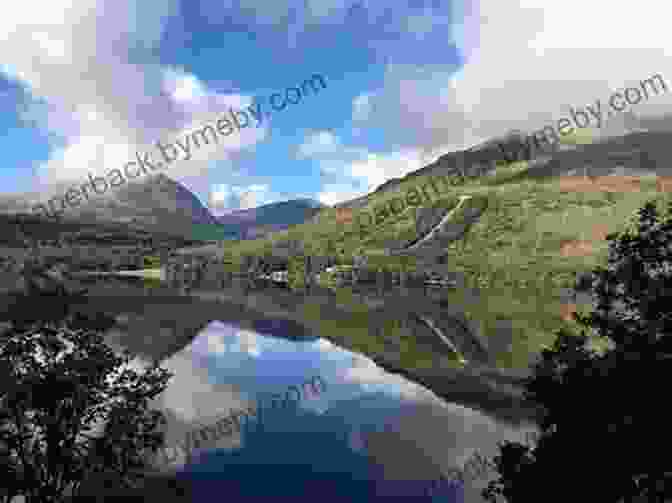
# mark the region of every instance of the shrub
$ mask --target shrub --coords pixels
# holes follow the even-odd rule
[[[164,390],[170,376],[167,371],[155,365],[141,374],[129,369],[130,355],[117,356],[103,341],[102,332],[112,326],[112,320],[99,316],[94,318],[74,315],[65,309],[61,318],[35,320],[25,316],[14,317],[12,329],[0,341],[0,422],[0,480],[4,484],[2,498],[9,503],[15,495],[23,495],[27,502],[58,502],[66,500],[67,492],[76,497],[83,481],[95,474],[111,474],[120,487],[132,487],[134,479],[141,479],[148,451],[156,451],[163,441],[163,435],[156,428],[166,420],[161,412],[147,409],[148,401]],[[50,302],[43,295],[26,300],[33,306]]]

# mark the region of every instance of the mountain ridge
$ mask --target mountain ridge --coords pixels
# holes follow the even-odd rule
[[[648,121],[638,120],[638,131],[598,138],[593,143],[580,145],[551,145],[528,152],[527,160],[520,145],[525,139],[525,133],[517,130],[510,131],[498,138],[492,138],[466,149],[444,154],[425,166],[400,178],[390,178],[369,194],[333,205],[334,208],[360,208],[369,204],[372,199],[398,190],[401,185],[416,177],[451,176],[486,176],[494,172],[504,159],[503,148],[530,162],[526,175],[532,178],[575,174],[582,170],[591,175],[613,174],[618,170],[644,174],[672,175],[672,170],[666,169],[667,146],[672,139],[672,117],[663,117]],[[159,173],[131,183],[105,194],[86,201],[78,207],[68,209],[64,219],[74,221],[127,224],[130,228],[192,235],[195,226],[199,227],[197,234],[214,239],[255,239],[307,221],[315,221],[321,211],[330,207],[313,199],[301,198],[273,203],[216,216],[185,186],[163,174]],[[38,194],[6,194],[0,197],[0,214],[30,213],[31,206],[48,196]],[[642,130],[640,126],[652,126],[651,130]]]

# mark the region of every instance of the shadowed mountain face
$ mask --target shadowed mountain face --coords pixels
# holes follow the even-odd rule
[[[61,214],[62,220],[95,223],[110,223],[127,224],[133,227],[158,232],[167,232],[173,234],[187,234],[192,223],[211,224],[217,223],[206,207],[184,186],[162,174],[157,174],[137,182],[129,183],[89,199],[81,199],[79,206],[65,206],[65,211]],[[46,203],[50,195],[61,197],[73,184],[59,184],[50,191],[49,195],[39,194],[9,195],[0,197],[0,213],[32,213],[33,205],[39,202]]]
[[[198,223],[215,224],[216,220],[210,212],[193,193],[181,184],[162,174],[159,174],[142,184],[130,184],[121,188],[115,195],[119,203],[136,208],[141,211],[145,209],[151,210],[156,213],[161,212],[179,213],[190,217],[192,221]]]
[[[89,217],[99,221],[111,221],[130,224],[145,229],[161,232],[172,231],[184,235],[190,235],[193,224],[216,224],[216,220],[194,194],[181,184],[162,174],[156,174],[139,183],[128,184],[104,196],[90,201],[79,208],[81,217]]]
[[[638,175],[655,174],[659,176],[672,176],[672,170],[669,166],[669,146],[672,139],[672,132],[661,131],[655,132],[634,132],[624,136],[612,137],[602,141],[580,146],[574,150],[559,152],[544,162],[540,163],[529,170],[528,175],[534,177],[581,175],[586,174],[592,176],[604,176],[613,174],[626,175]]]
[[[237,227],[243,239],[251,239],[262,236],[274,231],[283,230],[293,225],[300,224],[310,219],[326,207],[317,201],[310,199],[297,199],[295,200],[273,203],[250,209],[236,211],[217,217],[219,223],[233,229]]]

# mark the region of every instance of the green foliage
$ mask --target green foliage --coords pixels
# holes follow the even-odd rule
[[[578,336],[561,329],[552,348],[544,350],[526,386],[526,397],[541,405],[544,411],[539,420],[541,435],[535,447],[506,441],[495,461],[500,476],[483,492],[488,501],[495,501],[497,496],[504,496],[509,503],[546,502],[565,502],[580,495],[581,500],[610,503],[635,501],[664,502],[672,496],[672,472],[661,439],[668,437],[669,417],[661,406],[664,390],[658,387],[669,380],[672,347],[672,203],[669,207],[666,220],[661,222],[655,204],[650,202],[640,210],[637,228],[631,232],[610,235],[608,266],[595,268],[592,273],[592,291],[597,303],[593,313],[574,316],[583,330]],[[605,350],[599,352],[590,347],[587,329],[608,342]],[[558,485],[558,475],[561,471],[571,478]]]
[[[83,482],[95,474],[113,474],[120,487],[132,486],[134,480],[142,477],[138,471],[146,467],[145,459],[161,445],[164,436],[156,428],[166,420],[161,412],[148,409],[148,402],[164,390],[170,374],[155,364],[141,374],[129,368],[130,355],[117,356],[103,341],[103,332],[111,327],[112,321],[103,317],[91,318],[71,314],[66,311],[61,319],[30,321],[24,316],[14,321],[13,329],[4,335],[0,345],[0,432],[0,478],[3,484],[2,498],[9,503],[13,496],[23,495],[28,503],[65,501],[64,492],[69,489],[76,497]],[[33,305],[48,303],[46,298],[25,299]]]
[[[288,277],[289,287],[292,289],[302,289],[305,285],[305,258],[303,255],[289,256],[288,267]]]
[[[153,269],[160,268],[161,264],[160,257],[156,256],[146,256],[144,257],[143,258],[143,267],[146,269]]]

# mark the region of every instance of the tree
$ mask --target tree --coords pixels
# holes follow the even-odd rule
[[[669,421],[666,405],[672,348],[672,202],[665,221],[660,222],[655,204],[649,201],[640,209],[637,228],[619,234],[610,234],[608,266],[592,270],[593,311],[587,315],[574,314],[582,334],[560,330],[553,347],[543,351],[531,378],[526,381],[526,398],[542,405],[543,414],[539,417],[540,435],[537,444],[529,446],[514,442],[504,442],[495,461],[499,476],[482,494],[491,502],[502,496],[510,503],[545,502],[564,502],[578,498],[592,503],[630,501],[662,502],[672,496],[672,465],[666,456],[670,446]],[[589,331],[600,341],[608,343],[606,350],[598,351],[589,345]]]
[[[163,434],[156,428],[166,420],[162,412],[147,409],[148,401],[164,390],[171,375],[155,363],[141,374],[127,367],[131,359],[128,351],[118,357],[103,341],[102,332],[111,327],[113,321],[103,316],[88,317],[71,313],[65,308],[60,319],[35,320],[25,316],[14,316],[13,327],[0,341],[0,487],[2,500],[9,503],[15,495],[24,495],[27,502],[59,502],[78,495],[82,482],[97,474],[112,476],[119,488],[130,487],[143,478],[142,471],[147,467],[146,460],[163,444]],[[57,301],[47,296],[33,296],[26,299],[34,309],[42,304]],[[51,315],[59,309],[46,309]]]

